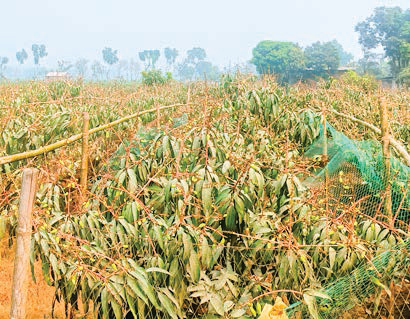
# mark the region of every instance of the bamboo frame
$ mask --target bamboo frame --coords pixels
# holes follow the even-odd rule
[[[332,109],[327,110],[336,115],[349,119],[354,122],[361,124],[370,129],[376,133],[380,135],[382,135],[382,133],[381,129],[380,129],[375,126],[364,121],[358,119],[350,115],[338,112]],[[396,140],[390,135],[388,138],[390,145],[396,149],[396,150],[405,161],[408,167],[409,165],[410,167],[410,156],[403,145],[398,141]]]
[[[23,152],[18,154],[0,157],[0,165],[11,163],[16,161],[26,159],[44,154],[59,148],[73,143],[83,138],[83,133],[69,137],[71,138],[66,139],[52,144],[32,151]],[[129,120],[148,113],[155,112],[158,110],[162,110],[169,109],[175,107],[180,107],[186,104],[172,104],[174,105],[164,106],[158,108],[147,110],[137,113],[128,116],[96,128],[89,130],[90,135],[107,129]]]

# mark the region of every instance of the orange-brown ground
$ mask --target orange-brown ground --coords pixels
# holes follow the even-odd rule
[[[47,285],[43,279],[41,271],[41,265],[38,261],[35,266],[35,272],[37,281],[36,285],[32,280],[31,273],[29,275],[29,285],[27,311],[27,319],[40,319],[51,318],[51,306],[54,294],[54,288]],[[12,289],[12,282],[14,263],[14,248],[8,248],[5,240],[0,242],[0,319],[8,319],[10,316],[11,299]],[[64,318],[64,304],[55,303],[55,318],[58,319]]]

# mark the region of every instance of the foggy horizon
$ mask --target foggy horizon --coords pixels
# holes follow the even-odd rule
[[[142,64],[138,57],[138,52],[149,49],[161,49],[161,66],[164,60],[163,51],[165,47],[176,48],[179,52],[178,60],[185,56],[186,51],[194,47],[203,47],[206,51],[208,60],[221,67],[249,61],[252,56],[252,50],[261,40],[289,41],[297,43],[303,47],[317,41],[330,41],[335,39],[341,43],[346,51],[352,53],[357,60],[361,55],[361,48],[358,42],[358,34],[353,30],[356,24],[372,14],[376,6],[399,6],[405,9],[410,7],[408,1],[399,0],[395,1],[356,1],[348,0],[343,3],[322,0],[308,1],[297,0],[286,3],[278,1],[255,1],[251,3],[243,1],[234,1],[218,2],[213,0],[206,3],[194,6],[187,0],[173,2],[159,1],[154,4],[143,3],[137,4],[130,1],[90,1],[86,2],[75,0],[68,3],[42,0],[35,3],[29,1],[9,2],[4,4],[6,13],[0,23],[0,37],[2,45],[0,55],[9,58],[8,68],[17,66],[16,52],[24,48],[28,54],[28,59],[22,67],[34,66],[31,48],[32,43],[45,44],[49,55],[39,61],[41,66],[55,67],[60,60],[72,62],[84,57],[90,61],[102,61],[102,49],[107,46],[117,50],[119,59],[133,59]]]

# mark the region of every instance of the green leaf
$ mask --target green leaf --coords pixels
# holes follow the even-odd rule
[[[167,296],[160,292],[159,294],[158,292],[158,297],[161,304],[167,312],[171,317],[171,318],[176,319],[178,318],[176,313],[174,304],[173,304]]]
[[[195,283],[199,282],[200,276],[200,265],[198,256],[194,250],[192,250],[190,256],[189,262],[190,266],[190,270],[192,278]]]
[[[153,267],[146,269],[146,271],[147,273],[152,272],[158,272],[163,273],[169,275],[171,275],[167,270],[155,267]]]
[[[223,165],[222,168],[222,174],[224,174],[225,175],[228,171],[231,166],[231,164],[229,160],[226,160]]]
[[[204,206],[205,214],[207,217],[210,214],[212,206],[211,197],[212,191],[212,187],[209,186],[205,184],[204,185],[202,189],[202,201]]]
[[[160,307],[155,296],[154,290],[146,277],[142,268],[139,268],[135,270],[137,271],[131,271],[130,274],[137,279],[142,288],[142,289],[148,297],[151,302],[156,308],[160,308]]]
[[[131,193],[135,193],[137,189],[137,178],[135,173],[133,169],[129,168],[127,171],[129,178],[128,191]]]
[[[104,287],[101,292],[101,300],[103,312],[103,314],[106,319],[110,319],[109,316],[108,296],[108,291],[106,287]]]
[[[129,293],[126,293],[126,297],[127,303],[134,317],[134,318],[138,318],[138,314],[137,309],[135,306],[136,302],[136,298],[135,300]]]
[[[210,302],[212,306],[219,315],[223,316],[224,314],[224,306],[222,298],[219,294],[211,294],[210,297]]]
[[[304,294],[303,296],[306,304],[307,304],[309,312],[313,319],[320,319],[319,316],[317,308],[316,299],[314,296],[308,294]]]
[[[333,269],[334,264],[335,262],[336,254],[336,250],[334,248],[330,247],[329,250],[329,256],[330,264],[329,268],[332,269]]]
[[[233,318],[239,318],[245,315],[246,314],[246,310],[242,308],[240,309],[236,309],[231,312],[230,315]]]
[[[52,253],[51,252],[49,257],[52,268],[56,276],[60,275],[59,274],[59,270],[57,257]]]
[[[42,249],[45,256],[49,256],[49,245],[47,241],[43,237],[40,241],[40,244]]]
[[[123,319],[122,309],[121,305],[119,305],[114,299],[112,300],[111,301],[111,306],[115,315],[115,318],[118,319]]]
[[[147,305],[149,305],[149,302],[147,296],[135,280],[131,277],[127,277],[127,284],[131,289],[137,296],[140,299]]]

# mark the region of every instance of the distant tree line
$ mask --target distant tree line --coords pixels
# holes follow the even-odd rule
[[[399,7],[377,7],[372,15],[355,26],[363,52],[363,57],[357,61],[353,61],[353,55],[345,51],[341,44],[336,40],[325,42],[316,42],[304,48],[294,42],[262,41],[254,48],[250,62],[256,67],[256,71],[261,74],[276,74],[281,82],[288,82],[307,74],[312,77],[328,77],[338,71],[340,67],[347,66],[353,68],[362,74],[370,74],[380,78],[390,76],[399,82],[410,85],[410,9],[404,10]],[[70,70],[78,76],[92,78],[96,80],[107,80],[111,78],[134,80],[139,76],[141,70],[137,60],[138,58],[144,66],[144,72],[158,72],[157,66],[162,52],[157,49],[149,49],[138,52],[136,59],[124,60],[120,59],[118,51],[106,46],[102,51],[102,59],[104,63],[97,61],[91,63],[86,59],[81,58],[73,63],[63,60],[58,61],[57,71],[64,72]],[[208,60],[205,48],[195,47],[187,51],[184,57],[180,57],[179,51],[175,48],[166,47],[163,51],[165,70],[172,73],[178,80],[217,80],[222,72]],[[40,63],[48,54],[45,44],[34,43],[31,47],[31,52],[34,64],[38,71]],[[28,52],[23,48],[15,53],[18,64],[23,65],[29,58]],[[4,78],[4,72],[9,61],[8,57],[0,56],[0,78]],[[379,53],[381,47],[384,53]]]
[[[356,25],[355,31],[359,33],[359,41],[363,50],[363,58],[353,64],[353,55],[345,51],[340,43],[335,40],[328,42],[316,42],[304,48],[295,43],[290,42],[262,41],[253,49],[253,57],[251,61],[256,67],[259,74],[276,74],[282,82],[288,82],[307,73],[317,76],[325,77],[332,74],[342,66],[350,65],[363,74],[370,74],[380,78],[389,75],[401,83],[410,83],[410,10],[403,11],[400,7],[391,8],[385,7],[378,7],[370,17]],[[384,54],[379,54],[374,50],[380,48],[384,49]]]
[[[289,82],[293,79],[297,79],[307,73],[316,76],[324,77],[330,75],[334,71],[338,70],[339,67],[348,65],[353,59],[353,55],[344,51],[342,45],[335,40],[328,42],[316,42],[307,47],[303,50],[299,45],[291,42],[280,42],[267,40],[259,43],[253,50],[253,57],[251,61],[256,67],[259,74],[277,74],[282,82]]]

